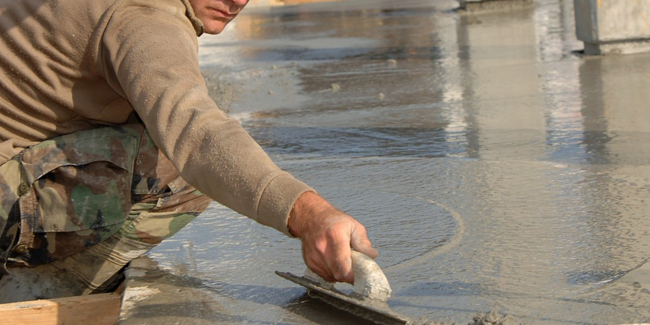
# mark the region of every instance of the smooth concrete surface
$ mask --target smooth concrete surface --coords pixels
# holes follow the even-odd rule
[[[361,221],[380,254],[377,259],[393,289],[388,305],[395,312],[426,322],[467,324],[490,312],[496,319],[509,317],[515,324],[637,324],[650,322],[650,280],[647,275],[650,256],[650,108],[649,54],[617,56],[582,56],[583,45],[575,36],[573,1],[537,0],[534,7],[515,11],[463,12],[453,0],[350,0],[268,8],[252,7],[221,35],[200,37],[200,59],[209,90],[219,105],[237,119],[282,167],[314,187],[326,198]],[[191,224],[147,254],[154,266],[140,277],[124,324],[358,324],[360,320],[306,296],[305,289],[277,276],[274,271],[304,273],[299,243],[215,203]]]
[[[644,52],[650,51],[650,1],[642,0],[574,0],[577,38],[585,43],[585,53],[589,55],[600,55],[616,53],[624,54]]]

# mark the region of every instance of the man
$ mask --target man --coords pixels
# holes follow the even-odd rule
[[[4,275],[29,266],[42,273],[54,273],[79,284],[79,288],[38,294],[44,296],[98,292],[109,289],[117,274],[128,262],[175,233],[206,208],[211,198],[263,224],[301,239],[304,259],[307,266],[327,280],[353,282],[350,254],[351,247],[375,258],[377,253],[368,240],[364,227],[348,215],[337,210],[305,184],[278,168],[239,124],[220,111],[210,98],[198,67],[198,37],[203,33],[218,34],[246,5],[246,0],[0,0],[0,190],[0,270]],[[5,285],[0,291],[11,291],[11,286]]]

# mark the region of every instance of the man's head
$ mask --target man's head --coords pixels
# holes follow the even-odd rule
[[[235,18],[248,2],[248,0],[189,0],[197,18],[203,23],[205,32],[209,34],[217,34],[223,31],[226,25]]]

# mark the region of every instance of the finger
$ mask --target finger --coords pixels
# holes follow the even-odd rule
[[[308,264],[307,267],[311,270],[317,274],[326,281],[329,282],[335,282],[336,280],[324,269],[315,264],[311,265]]]
[[[359,224],[352,233],[350,241],[353,249],[366,255],[374,259],[378,257],[378,251],[374,248],[373,248],[371,243],[366,234],[366,231],[364,227]]]
[[[310,249],[308,245],[303,245],[303,258],[305,263],[307,267],[313,271],[325,280],[329,282],[335,282],[336,280],[333,275],[330,271],[322,255],[316,251]]]
[[[352,270],[351,251],[349,237],[340,238],[332,241],[332,258],[326,259],[330,262],[329,267],[337,281],[352,283],[354,279],[354,275]]]

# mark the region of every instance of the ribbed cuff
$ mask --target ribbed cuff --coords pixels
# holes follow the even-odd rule
[[[260,199],[257,214],[259,223],[274,228],[290,237],[295,237],[290,234],[287,224],[290,213],[296,201],[301,194],[308,191],[316,191],[309,186],[298,180],[288,173],[284,173],[271,180],[267,185]]]

